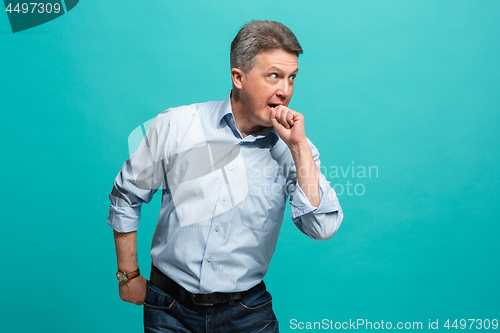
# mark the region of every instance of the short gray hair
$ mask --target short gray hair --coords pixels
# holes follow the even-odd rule
[[[254,20],[244,25],[233,40],[231,44],[230,59],[230,64],[231,68],[238,68],[248,73],[254,66],[254,59],[260,53],[269,50],[276,49],[280,49],[290,53],[294,53],[298,57],[303,51],[297,39],[291,30],[282,23],[274,21]]]

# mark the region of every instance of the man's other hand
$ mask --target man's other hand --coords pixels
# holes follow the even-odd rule
[[[142,274],[137,277],[132,279],[127,282],[119,282],[119,294],[121,299],[126,302],[132,303],[136,305],[143,305],[145,300],[147,285],[147,280]]]

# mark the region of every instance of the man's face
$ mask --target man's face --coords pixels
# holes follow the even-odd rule
[[[254,67],[247,73],[242,76],[241,83],[241,101],[244,107],[246,114],[251,122],[266,127],[272,127],[269,117],[271,108],[280,105],[288,106],[293,93],[294,81],[298,71],[298,61],[296,55],[279,49],[274,49],[257,54],[255,60]]]

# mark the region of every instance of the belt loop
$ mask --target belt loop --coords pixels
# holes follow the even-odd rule
[[[180,293],[179,297],[180,295],[179,299],[180,297],[179,301],[182,303],[186,302],[185,301],[185,290],[181,288],[180,289]]]
[[[233,303],[234,301],[234,293],[231,293],[227,296],[229,296],[229,303]]]

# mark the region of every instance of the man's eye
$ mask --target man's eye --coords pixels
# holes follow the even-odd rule
[[[278,79],[278,75],[276,74],[271,74],[270,77],[272,79]]]
[[[292,81],[294,81],[296,77],[297,76],[291,76],[288,78]]]

